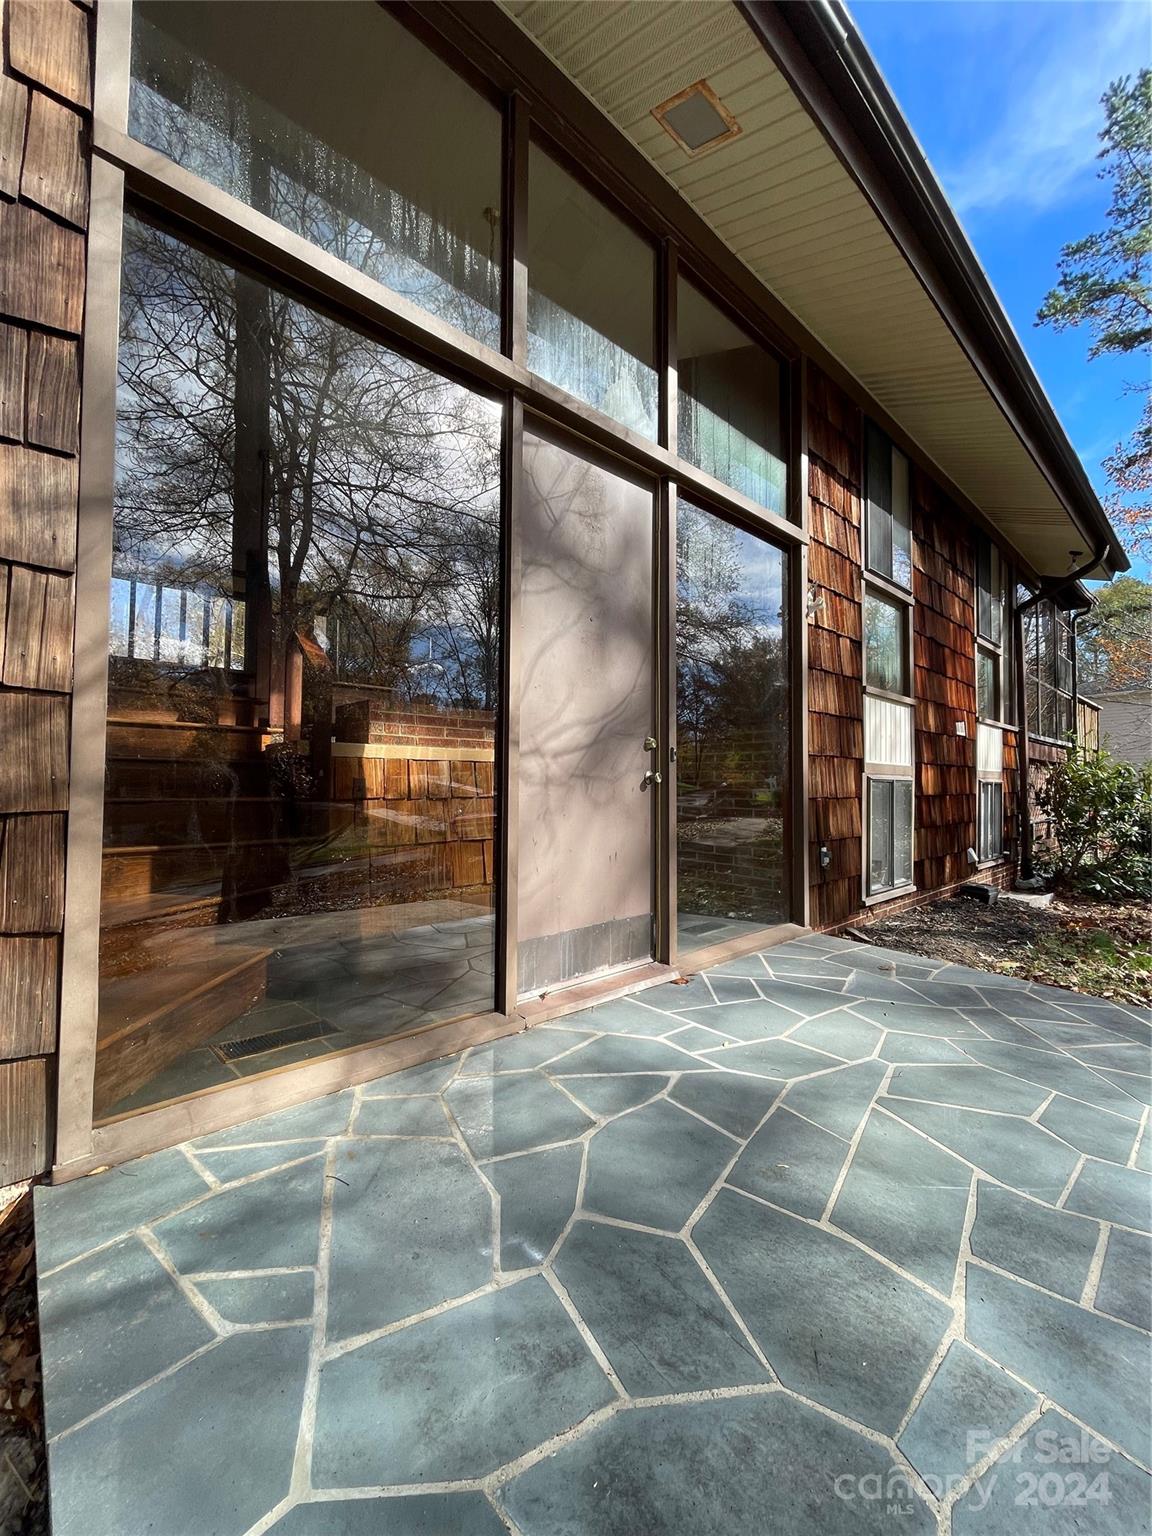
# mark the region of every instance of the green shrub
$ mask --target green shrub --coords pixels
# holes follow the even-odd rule
[[[1152,764],[1140,767],[1113,759],[1106,751],[1086,752],[1072,746],[1066,760],[1051,767],[1036,796],[1039,809],[1050,820],[1055,848],[1048,868],[1058,882],[1076,891],[1112,900],[1152,896]]]

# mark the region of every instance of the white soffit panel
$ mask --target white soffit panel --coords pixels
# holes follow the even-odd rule
[[[999,527],[1042,575],[1064,574],[1087,543],[997,405],[883,224],[734,6],[710,0],[501,0],[504,9],[642,151],[748,267],[882,405],[926,454]],[[699,157],[689,157],[652,115],[651,109],[703,77],[741,127],[740,135]]]

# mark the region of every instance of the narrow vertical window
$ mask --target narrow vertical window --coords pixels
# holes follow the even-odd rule
[[[866,563],[869,571],[909,590],[912,584],[911,539],[909,497],[909,465],[906,456],[896,448],[888,437],[872,424],[867,425],[867,474]]]

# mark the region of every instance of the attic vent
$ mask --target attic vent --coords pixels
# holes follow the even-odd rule
[[[713,148],[732,139],[741,132],[740,125],[724,106],[706,80],[701,79],[652,110],[652,115],[688,154],[696,154]]]

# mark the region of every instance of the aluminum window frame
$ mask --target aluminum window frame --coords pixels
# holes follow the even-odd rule
[[[915,890],[917,782],[915,667],[914,647],[915,601],[912,591],[877,576],[865,566],[861,594],[863,766],[862,783],[862,839],[861,884],[863,905],[868,906],[909,894]],[[911,866],[909,878],[887,886],[874,886],[872,880],[872,793],[874,784],[906,782],[911,786],[910,836],[911,842]],[[871,593],[898,609],[901,615],[901,642],[908,692],[894,691],[868,684],[867,677],[866,597]],[[875,699],[907,709],[909,715],[911,744],[909,764],[888,764],[871,759],[868,753],[868,699]],[[895,806],[893,802],[891,862],[895,862]],[[912,549],[911,518],[909,540]]]
[[[659,440],[653,443],[530,373],[526,365],[526,214],[528,145],[534,133],[570,172],[577,153],[556,149],[548,103],[541,101],[539,117],[515,81],[463,56],[420,6],[389,6],[390,11],[474,87],[487,85],[502,105],[504,167],[501,348],[485,346],[128,135],[132,0],[102,0],[97,19],[84,357],[76,632],[77,653],[104,656],[108,644],[121,253],[125,205],[137,201],[150,219],[443,375],[500,399],[504,407],[502,516],[504,592],[503,725],[498,746],[498,987],[496,1011],[210,1090],[94,1128],[92,1111],[96,1034],[107,671],[78,683],[73,696],[67,899],[64,919],[55,1163],[59,1176],[71,1177],[360,1082],[522,1027],[516,996],[517,799],[519,558],[515,535],[525,410],[656,480],[660,488],[664,610],[659,676],[668,751],[674,761],[674,715],[669,723],[669,628],[667,546],[674,535],[676,494],[680,491],[783,548],[790,556],[792,723],[791,905],[794,922],[807,921],[806,627],[802,621],[808,537],[803,354],[774,319],[770,294],[759,307],[742,295],[741,327],[781,361],[786,516],[773,513],[676,456],[675,283],[682,254],[704,296],[732,313],[731,281],[640,196],[627,219],[658,247],[656,284]],[[658,890],[673,893],[661,906],[652,982],[675,974],[675,870],[667,849],[673,784],[665,783]],[[577,173],[616,212],[626,183],[602,155]],[[545,1014],[552,1017],[595,999],[575,988]],[[741,949],[762,948],[773,937],[759,934]],[[620,994],[646,979],[632,974]]]

